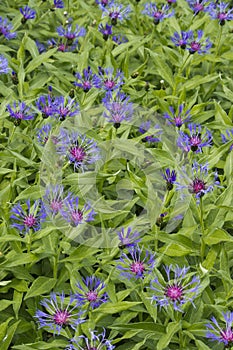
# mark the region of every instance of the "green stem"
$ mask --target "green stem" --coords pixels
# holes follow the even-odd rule
[[[175,96],[176,94],[177,87],[178,83],[178,80],[183,71],[183,70],[185,67],[188,61],[192,59],[192,54],[191,56],[188,52],[187,58],[186,56],[185,60],[183,56],[183,62],[180,68],[179,68],[175,78],[175,83],[173,88],[173,92],[172,95]]]
[[[16,126],[14,124],[13,129],[13,130],[8,140],[8,146],[10,144],[14,136],[16,130]]]
[[[203,202],[202,198],[200,198],[199,213],[200,223],[202,236],[201,237],[201,259],[203,262],[205,255],[205,246],[206,246],[204,241],[205,235],[204,217],[204,213]]]
[[[220,26],[220,31],[219,29],[218,35],[216,40],[217,42],[216,47],[215,54],[214,58],[216,59],[218,57],[220,45],[222,34],[223,28],[224,27]],[[216,60],[215,60],[212,65],[211,69],[211,73],[213,73],[215,70]]]

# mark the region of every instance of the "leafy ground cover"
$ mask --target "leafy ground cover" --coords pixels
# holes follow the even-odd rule
[[[232,30],[233,11],[231,3],[203,0],[173,0],[153,2],[142,0],[74,0],[24,1],[2,0],[0,6],[0,121],[1,125],[0,210],[1,214],[0,233],[0,350],[65,349],[101,350],[178,349],[199,350],[233,348],[233,291],[232,272],[233,240],[232,236],[233,202],[232,198],[233,130]]]

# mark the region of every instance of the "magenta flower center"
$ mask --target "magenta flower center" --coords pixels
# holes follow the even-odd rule
[[[154,18],[158,19],[162,18],[162,14],[163,16],[162,12],[158,11],[153,14]]]
[[[198,3],[197,2],[194,6],[195,11],[199,12],[204,10],[204,6],[202,4]]]
[[[84,81],[83,84],[83,89],[87,91],[91,88],[91,83],[88,81]]]
[[[167,289],[165,293],[165,295],[173,301],[182,299],[183,293],[182,287],[179,286],[175,284],[174,285],[167,287]]]
[[[30,228],[34,226],[36,223],[36,219],[32,214],[28,214],[30,215],[26,216],[23,222],[25,223],[23,224]]]
[[[233,340],[233,333],[231,329],[232,328],[229,328],[224,331],[222,331],[220,332],[222,339],[228,342],[232,342]]]
[[[181,117],[178,116],[174,118],[175,125],[178,127],[181,127],[183,123]]]
[[[75,161],[77,161],[82,162],[84,159],[86,155],[86,154],[83,148],[81,147],[74,147],[70,149],[70,153],[73,157]]]
[[[201,140],[199,133],[198,135],[194,135],[190,137],[190,142],[191,146],[196,146],[200,145],[202,141]]]
[[[111,80],[106,80],[104,83],[104,84],[108,90],[109,88],[110,90],[114,88],[115,84],[115,82]]]
[[[201,44],[194,41],[195,42],[193,42],[190,44],[192,51],[196,51],[195,52],[199,50],[200,48],[201,50]]]
[[[60,326],[67,324],[69,322],[70,314],[65,310],[58,310],[54,316],[54,322],[58,325],[62,325]]]
[[[219,20],[223,20],[227,19],[227,14],[225,13],[219,13],[217,16],[217,17]]]
[[[83,214],[81,210],[75,210],[71,213],[71,217],[73,221],[73,222],[77,223],[81,222],[83,218]]]
[[[59,201],[53,200],[50,205],[53,212],[56,213],[57,213],[61,210],[62,206],[62,201]]]
[[[130,269],[134,274],[138,275],[142,275],[145,269],[144,264],[142,262],[138,261],[135,261],[137,262],[132,263],[130,267]]]
[[[92,302],[97,300],[98,295],[96,291],[92,291],[90,290],[86,295],[88,301]]]
[[[203,192],[206,188],[205,183],[204,181],[197,178],[196,177],[193,181],[192,186],[191,184],[192,189],[192,193],[199,194],[197,193]]]
[[[67,48],[66,45],[61,43],[60,45],[59,43],[58,50],[59,51],[64,52],[66,49]]]
[[[22,112],[18,111],[16,112],[15,113],[16,119],[24,119],[24,114]]]

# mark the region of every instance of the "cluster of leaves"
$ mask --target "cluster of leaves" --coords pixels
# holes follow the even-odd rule
[[[1,19],[7,18],[15,35],[9,40],[0,32],[1,55],[8,60],[9,71],[0,75],[0,128],[1,132],[0,203],[1,220],[0,227],[0,338],[1,350],[66,349],[72,336],[84,335],[90,338],[90,330],[107,331],[106,336],[117,349],[193,349],[206,350],[212,348],[217,350],[232,344],[230,336],[227,342],[206,339],[206,326],[212,315],[221,320],[221,313],[232,309],[232,223],[233,157],[232,146],[233,82],[230,72],[233,60],[231,27],[228,21],[221,24],[204,11],[194,14],[189,1],[178,0],[169,4],[175,14],[155,23],[146,13],[147,1],[125,0],[118,6],[131,9],[122,19],[113,24],[100,1],[64,0],[64,7],[56,8],[53,1],[25,1],[3,0],[0,5]],[[104,281],[108,301],[88,311],[85,322],[79,324],[73,333],[66,323],[59,335],[48,327],[39,329],[35,316],[43,298],[49,298],[51,292],[63,293],[67,296],[75,292],[82,278],[94,275]],[[94,220],[73,226],[50,213],[37,231],[22,232],[13,226],[12,209],[19,202],[26,211],[25,203],[43,199],[48,185],[62,185],[65,191],[78,197],[82,206],[89,202],[95,213]],[[182,312],[170,308],[160,308],[152,301],[154,292],[149,289],[151,280],[157,277],[165,283],[166,278],[162,265],[176,265],[190,268],[190,277],[196,273],[200,279],[199,292],[193,303],[188,302]],[[123,77],[118,87],[123,95],[122,105],[128,98],[134,111],[131,119],[116,124],[106,117],[106,90],[102,85],[85,90],[75,85],[77,75],[89,67],[100,79],[102,70],[112,68],[114,77],[120,70]],[[61,129],[76,132],[96,142],[100,155],[93,167],[79,171],[70,160],[64,165],[64,155],[57,153],[55,140]],[[137,278],[125,278],[118,267],[120,257],[129,258],[131,250],[120,241],[117,232],[130,227],[139,232],[141,250],[155,253],[155,262],[151,274],[145,273]],[[179,127],[170,122],[180,111],[184,111],[184,116],[190,115],[190,122],[200,126],[211,134],[207,147],[187,150],[177,145],[182,133],[188,135],[190,127],[185,122]],[[204,36],[214,43],[208,52],[194,53],[175,45],[171,38],[176,33],[202,30]],[[66,104],[71,98],[79,107],[74,115],[63,118],[45,116],[36,103],[41,96],[50,96],[53,101],[62,96]],[[195,162],[208,165],[209,173],[201,184],[206,190],[213,170],[218,186],[213,191],[202,191],[198,199],[190,191],[194,175],[191,169]],[[8,109],[15,101],[26,104],[34,115],[31,119],[22,118],[17,124]],[[70,25],[86,29],[74,45],[56,30],[60,27],[66,28]],[[38,133],[49,121],[51,129],[43,145],[38,140]],[[27,4],[36,12],[32,19],[22,21],[22,9]],[[112,33],[106,37],[101,31],[107,24],[112,25]],[[174,180],[162,175],[169,168],[175,171]],[[148,126],[140,133],[141,122]],[[113,35],[120,36],[118,42],[113,40]],[[166,1],[157,4],[161,9]],[[184,188],[187,192],[181,197]]]

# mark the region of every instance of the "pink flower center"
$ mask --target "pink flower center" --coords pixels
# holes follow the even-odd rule
[[[167,289],[165,293],[165,295],[173,301],[182,299],[183,293],[182,287],[179,286],[174,284],[174,285],[167,287]]]
[[[159,19],[162,17],[162,12],[158,11],[159,12],[156,12],[153,14],[154,18]]]
[[[98,296],[97,292],[95,291],[89,291],[86,295],[88,301],[93,302],[91,301],[96,301]]]
[[[53,212],[56,213],[57,213],[61,210],[62,206],[62,201],[59,201],[53,200],[50,205]]]
[[[86,155],[86,154],[83,148],[81,147],[74,147],[70,149],[70,153],[73,157],[75,161],[77,161],[82,162],[84,159]]]
[[[233,333],[231,329],[232,328],[229,328],[224,331],[221,331],[220,333],[223,340],[224,338],[224,340],[229,342],[233,342]]]
[[[132,263],[130,267],[130,270],[135,274],[140,276],[141,275],[142,275],[145,269],[144,264],[142,262],[138,261],[133,263]]]
[[[227,18],[227,14],[225,13],[219,13],[217,16],[218,19],[221,20],[225,20]]]
[[[69,322],[70,314],[65,310],[58,310],[54,316],[54,321],[57,325],[61,325],[61,326],[68,323]]]
[[[183,123],[181,117],[177,116],[178,117],[174,117],[174,121],[176,126],[179,127],[181,127]]]
[[[81,222],[83,218],[83,214],[81,210],[74,210],[71,214],[72,221],[76,224],[80,223]]]
[[[203,11],[204,10],[204,6],[202,4],[198,3],[197,2],[194,6],[194,9],[198,12]]]
[[[28,214],[30,215],[26,216],[23,222],[25,223],[23,224],[30,228],[34,226],[36,223],[36,219],[32,214]]]
[[[14,113],[16,114],[15,115],[17,119],[23,119],[24,118],[24,114],[22,112],[18,111]]]
[[[201,44],[194,41],[195,42],[193,42],[190,44],[192,51],[196,52],[197,51],[201,48]]]
[[[193,181],[193,183],[191,185],[192,193],[198,194],[199,193],[205,190],[206,188],[205,183],[204,181],[197,178],[196,177]]]
[[[84,81],[83,84],[83,88],[86,92],[87,91],[91,88],[91,83],[88,81]]]
[[[112,90],[114,88],[115,84],[115,82],[110,80],[106,80],[104,83],[104,85],[105,85],[107,89]]]

